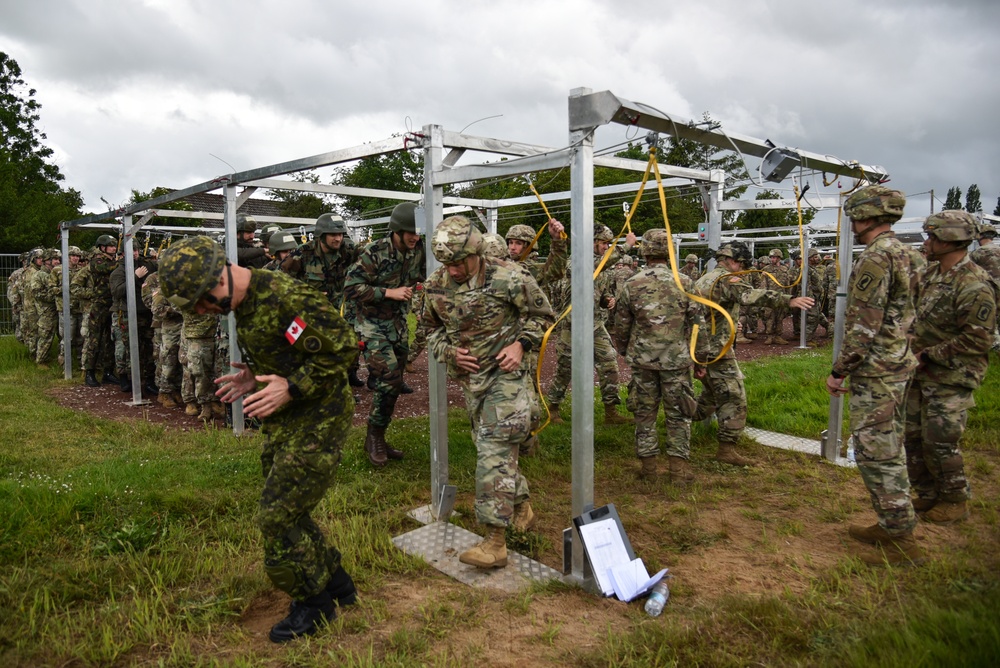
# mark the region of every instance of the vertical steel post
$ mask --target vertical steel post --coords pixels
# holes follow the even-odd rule
[[[124,276],[126,293],[129,343],[130,367],[132,390],[132,405],[141,405],[148,402],[143,401],[138,342],[137,297],[135,289],[135,264],[133,256],[134,240],[134,235],[137,230],[132,230],[132,215],[126,215],[123,219],[124,251]]]
[[[707,208],[707,219],[706,241],[710,249],[717,250],[721,243],[721,233],[723,217],[720,205],[724,198],[725,171],[721,170],[710,170],[711,182],[708,186],[708,202],[704,203]],[[708,260],[706,270],[714,269],[717,261],[713,258]]]
[[[804,247],[801,260],[802,266],[801,273],[800,296],[804,297],[808,296],[809,265],[808,256],[809,258],[810,243],[809,230],[805,227],[803,231],[804,239]],[[806,326],[808,309],[800,309],[800,343],[799,348],[804,349],[808,347],[806,344],[807,330]]]
[[[69,251],[69,228],[61,227],[61,242],[62,262],[61,266],[62,278],[62,320],[63,324],[62,331],[62,343],[64,358],[64,376],[65,380],[71,380],[73,375],[72,362],[72,328],[70,294]]]
[[[593,339],[594,305],[593,290],[594,253],[593,249],[594,223],[593,185],[594,181],[594,127],[569,132],[569,144],[574,147],[571,162],[571,296],[572,358],[573,362],[572,385],[572,516],[576,517],[594,508],[593,488],[594,468],[593,445],[594,409],[594,350]],[[573,531],[572,576],[580,581],[593,581],[586,565],[583,546],[578,533]],[[591,89],[578,88],[571,91],[571,98],[591,94]]]
[[[236,185],[228,184],[224,186],[224,235],[226,256],[230,263],[238,266],[238,256],[236,236],[236,220],[237,200]],[[235,313],[231,312],[225,316],[229,335],[229,352],[230,364],[243,361],[238,344]],[[239,436],[244,432],[243,400],[241,396],[231,404],[232,425],[234,435]]]
[[[494,234],[498,233],[498,210],[496,207],[487,208],[487,232]]]
[[[431,513],[435,520],[447,519],[451,504],[442,507],[442,494],[448,484],[449,472],[447,380],[445,365],[437,360],[428,348],[429,392],[429,413],[431,448]],[[442,126],[429,124],[422,129],[427,138],[424,145],[424,244],[426,256],[426,272],[428,276],[440,265],[430,250],[435,225],[443,219],[443,186],[433,186],[433,175],[442,165],[444,143]]]
[[[853,233],[848,220],[846,224],[842,224],[838,241],[838,263],[840,274],[836,295],[833,346],[833,361],[836,361],[843,344],[845,333],[845,321],[847,294],[847,288],[853,263]],[[826,435],[822,442],[822,456],[829,461],[836,461],[839,455],[844,408],[844,395],[831,397]],[[841,194],[841,207],[845,198]]]

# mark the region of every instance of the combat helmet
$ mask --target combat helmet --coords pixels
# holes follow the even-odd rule
[[[69,246],[68,251],[68,255],[71,256],[83,257],[84,253],[79,247],[75,246]]]
[[[783,259],[783,255],[780,249],[775,248],[770,250],[767,257],[776,257],[780,260]]]
[[[656,228],[648,231],[643,235],[642,250],[643,257],[647,259],[658,258],[668,258],[671,250],[670,238],[665,229]]]
[[[389,227],[391,232],[404,232],[416,233],[415,211],[418,206],[412,202],[402,202],[394,207],[390,216]]]
[[[272,235],[269,241],[269,249],[272,253],[276,253],[280,251],[290,251],[295,249],[298,245],[296,238],[291,232],[283,231],[279,230]]]
[[[256,232],[257,228],[256,220],[250,214],[238,214],[236,218],[236,230],[238,233],[251,232]]]
[[[985,220],[979,223],[978,232],[978,236],[981,238],[986,237],[991,238],[995,238],[997,234],[995,227],[989,222]]]
[[[610,242],[614,240],[614,235],[611,229],[607,226],[602,224],[594,225],[594,235],[593,240],[596,242]]]
[[[189,310],[217,284],[223,268],[227,265],[224,249],[216,242],[207,236],[195,236],[182,239],[165,250],[159,263],[160,286],[163,294],[170,304],[179,310]]]
[[[692,254],[688,254],[685,258],[686,263],[692,263],[696,264],[698,260],[698,258],[696,254],[690,253]],[[645,234],[644,236],[644,241],[645,239]]]
[[[844,212],[852,220],[858,220],[879,219],[885,222],[894,222],[902,217],[906,201],[905,195],[901,191],[893,189],[883,185],[877,184],[864,187],[850,195],[844,205]]]
[[[347,234],[347,229],[345,221],[341,216],[330,213],[324,213],[316,219],[315,235],[318,237],[327,234]]]
[[[522,224],[518,224],[510,227],[506,235],[506,241],[515,240],[530,243],[534,240],[536,232],[529,226]]]
[[[42,258],[46,261],[54,259],[61,259],[61,250],[54,248],[45,249]]]
[[[446,265],[458,263],[469,256],[483,254],[483,236],[467,217],[461,216],[453,216],[444,220],[435,228],[433,240],[433,253],[438,262]]]
[[[740,263],[744,266],[748,266],[752,261],[753,257],[745,243],[733,240],[724,242],[720,246],[714,253],[716,257],[729,257]]]
[[[946,210],[928,216],[923,225],[923,231],[941,241],[959,243],[972,241],[977,233],[978,224],[976,218],[970,213],[960,210]]]
[[[493,258],[507,260],[510,258],[506,241],[501,235],[493,233],[489,233],[484,236],[482,248],[482,255]]]
[[[101,234],[97,239],[95,243],[95,247],[113,246],[117,247],[117,240],[110,235],[106,234]]]
[[[263,241],[268,241],[273,234],[281,230],[280,226],[274,223],[269,223],[262,228],[260,232],[260,236]]]

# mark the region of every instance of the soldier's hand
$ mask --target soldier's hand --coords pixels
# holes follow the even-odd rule
[[[635,246],[637,241],[637,237],[635,233],[631,231],[629,231],[626,236],[626,240],[625,244],[627,248],[631,249]]]
[[[412,287],[399,287],[385,290],[385,298],[399,301],[408,301],[412,296]]]
[[[705,378],[707,374],[707,370],[705,366],[701,365],[696,365],[694,368],[694,374],[695,378],[701,380]]]
[[[789,306],[792,308],[810,309],[815,303],[815,299],[808,297],[794,297],[789,302]]]
[[[550,236],[554,239],[562,239],[564,235],[564,225],[556,219],[552,218],[548,220],[548,229]]]
[[[830,374],[826,380],[826,389],[831,396],[837,396],[845,394],[849,391],[847,387],[843,387],[844,378],[837,378]]]
[[[232,367],[239,370],[235,373],[221,376],[214,381],[221,388],[215,393],[224,403],[231,403],[256,389],[256,379],[246,363],[233,362]]]
[[[456,366],[465,371],[472,373],[476,372],[480,369],[477,358],[468,354],[469,350],[465,348],[456,348],[455,357]]]
[[[523,346],[519,341],[515,341],[514,343],[502,349],[496,358],[502,371],[511,372],[517,370],[520,366],[523,356]]]
[[[140,266],[139,268],[135,269],[134,273],[137,278],[144,278],[150,272],[146,266]]]
[[[266,384],[264,388],[248,396],[244,401],[244,412],[248,417],[265,418],[274,413],[288,403],[292,401],[292,397],[288,389],[288,382],[286,378],[275,375],[256,376],[255,380]]]

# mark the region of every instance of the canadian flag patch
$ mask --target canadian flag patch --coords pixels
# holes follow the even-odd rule
[[[305,322],[298,316],[296,316],[285,332],[285,336],[290,344],[295,344],[302,334],[307,326]]]

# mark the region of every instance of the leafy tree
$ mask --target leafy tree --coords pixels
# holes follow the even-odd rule
[[[956,186],[949,189],[946,198],[943,208],[945,210],[961,210],[962,206],[961,199],[962,195],[960,187]]]
[[[331,210],[332,206],[327,197],[307,192],[292,190],[270,190],[267,194],[268,198],[279,203],[280,211],[282,216],[314,219]],[[320,184],[319,176],[312,170],[293,174],[293,181],[301,183],[307,183]]]
[[[5,53],[0,52],[0,248],[10,252],[22,251],[38,245],[54,245],[58,239],[58,226],[61,221],[78,218],[83,202],[80,193],[73,189],[63,189],[59,184],[64,178],[52,160],[53,150],[42,143],[47,137],[35,126],[40,119],[41,106],[34,98],[36,91],[26,87],[19,64]]]
[[[415,156],[408,151],[402,151],[396,153],[365,157],[352,167],[341,167],[336,170],[331,181],[334,185],[419,193],[423,180],[423,158],[419,153]],[[342,196],[339,208],[346,219],[353,220],[387,216],[399,201],[381,198],[354,196]]]
[[[983,208],[981,202],[981,194],[977,184],[973,184],[967,189],[965,210],[970,213],[975,213],[982,212]]]

